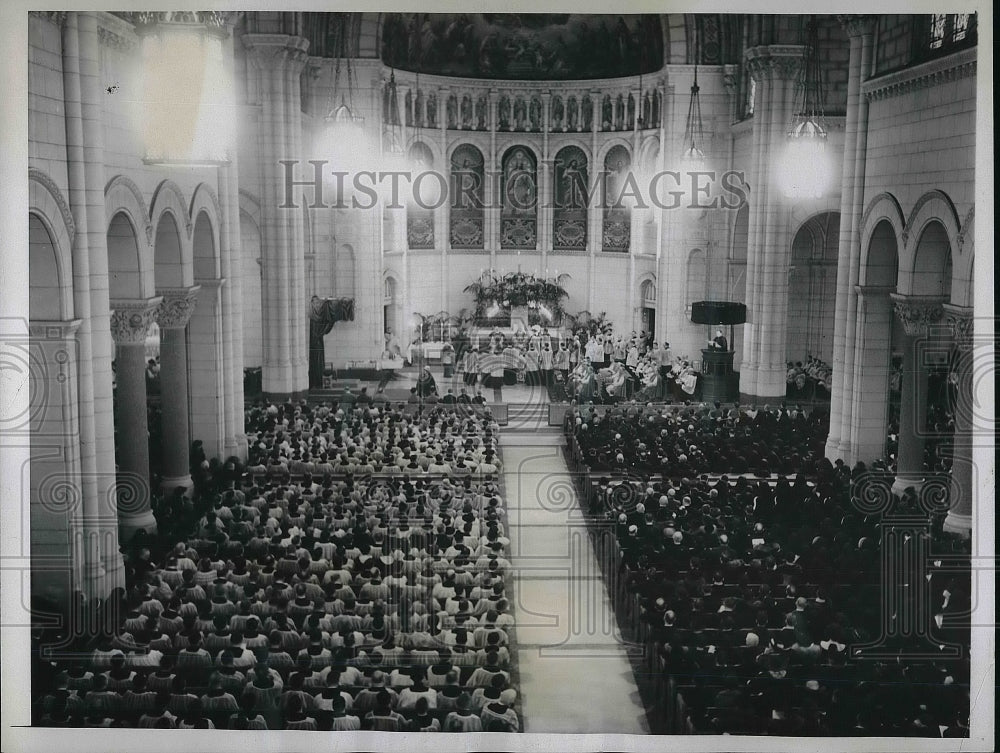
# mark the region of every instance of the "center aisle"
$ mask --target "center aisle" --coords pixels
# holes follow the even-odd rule
[[[514,603],[522,714],[525,733],[594,733],[649,734],[649,727],[629,660],[630,653],[641,652],[641,647],[625,643],[618,628],[560,445],[565,442],[559,429],[543,429],[531,433],[500,430],[513,578],[511,586]]]

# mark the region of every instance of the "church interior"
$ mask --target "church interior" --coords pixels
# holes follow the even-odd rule
[[[25,476],[32,615],[31,726],[93,728],[969,738],[977,665],[972,566],[985,509],[975,436],[993,436],[993,411],[974,395],[987,370],[974,323],[978,14],[864,15],[98,11],[30,12],[28,20],[28,248],[30,317],[19,334],[30,379],[30,473]]]

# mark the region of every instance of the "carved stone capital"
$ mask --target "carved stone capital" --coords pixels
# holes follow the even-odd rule
[[[302,71],[309,59],[308,53],[309,41],[301,37],[279,34],[245,34],[240,38],[248,54],[248,60],[255,69],[266,72],[290,70],[297,73]]]
[[[945,321],[953,333],[955,344],[958,349],[964,352],[971,350],[973,346],[973,308],[946,303],[942,306]]]
[[[850,37],[874,34],[877,16],[869,14],[840,14],[837,19],[848,35]]]
[[[799,75],[804,64],[807,47],[803,45],[765,45],[749,48],[745,54],[745,59],[749,70],[755,79],[795,80]]]
[[[162,300],[161,296],[148,299],[126,300],[111,300],[110,304],[113,309],[110,320],[113,339],[118,344],[139,344],[144,343]]]
[[[199,27],[211,33],[224,37],[228,35],[239,14],[231,11],[195,11],[181,10],[179,11],[138,11],[127,14],[128,18],[134,23],[138,33],[149,33],[166,26]]]
[[[168,289],[156,291],[164,297],[156,313],[156,318],[160,327],[164,329],[182,328],[186,326],[193,313],[200,285],[188,288]]]
[[[902,324],[907,335],[912,336],[926,335],[930,327],[940,321],[944,312],[942,305],[946,299],[939,296],[910,296],[898,294],[891,294],[894,309]]]
[[[111,29],[99,25],[98,30],[99,43],[103,46],[119,50],[123,52],[129,52],[133,50],[137,47],[137,43],[134,38],[130,38]]]
[[[67,11],[29,11],[29,15],[31,15],[48,20],[60,27],[61,27],[66,23]]]

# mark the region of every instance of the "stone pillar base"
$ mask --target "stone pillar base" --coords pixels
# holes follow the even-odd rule
[[[972,520],[971,514],[964,514],[954,511],[950,511],[946,517],[943,526],[943,530],[947,532],[959,534],[966,538],[971,538]]]
[[[180,486],[185,488],[186,492],[193,488],[193,480],[189,474],[184,476],[168,477],[163,478],[160,483],[160,493],[167,495],[171,495],[176,488]]]
[[[157,530],[157,524],[154,516],[151,510],[147,510],[133,515],[122,515],[119,519],[119,534],[121,542],[127,542],[140,530],[144,530],[148,534],[155,534]]]
[[[907,488],[912,487],[915,491],[919,492],[925,481],[923,476],[898,475],[893,483],[891,490],[894,495],[901,496]]]

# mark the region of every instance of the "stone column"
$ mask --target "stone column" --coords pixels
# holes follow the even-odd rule
[[[31,579],[31,592],[61,605],[69,605],[72,594],[76,589],[86,593],[86,553],[80,541],[86,521],[83,506],[83,488],[81,476],[78,391],[79,349],[76,337],[81,321],[77,319],[66,321],[31,321],[29,325],[31,360],[30,380],[33,396],[25,399],[25,406],[30,406],[30,432],[23,435],[30,445],[30,515],[23,523],[22,534],[27,535],[30,526],[31,557],[35,567]],[[16,523],[4,524],[9,536]],[[19,351],[21,343],[11,341]],[[78,630],[85,626],[71,626]]]
[[[73,246],[74,313],[81,321],[78,337],[80,346],[79,401],[83,518],[78,545],[84,553],[83,590],[87,598],[104,598],[116,587],[124,587],[124,567],[119,550],[115,485],[114,424],[111,384],[112,343],[110,328],[109,286],[106,226],[103,102],[97,17],[94,13],[68,13],[63,36],[63,63],[66,112],[67,167],[70,205],[78,227]],[[148,243],[151,227],[137,227],[139,244],[145,231]]]
[[[164,470],[161,488],[165,493],[171,493],[178,485],[190,489],[193,485],[189,470],[189,456],[190,448],[187,349],[185,329],[192,315],[199,287],[195,286],[190,288],[170,289],[158,291],[163,299],[155,315],[161,331],[161,387]]]
[[[844,155],[842,165],[840,224],[835,312],[830,431],[825,451],[829,459],[845,458],[852,450],[851,434],[852,414],[855,402],[851,394],[856,388],[851,379],[854,372],[856,310],[860,304],[854,289],[860,278],[860,224],[864,209],[864,184],[867,141],[868,102],[861,91],[861,83],[869,77],[872,68],[875,16],[845,15],[840,20],[850,38],[850,49]]]
[[[498,106],[499,94],[497,89],[491,88],[488,95],[488,110],[490,137],[489,153],[484,155],[486,207],[484,213],[484,248],[490,252],[490,268],[496,268],[497,264],[496,256],[499,249],[499,241],[500,207],[502,203],[501,182],[496,173],[502,168],[497,152]]]
[[[795,107],[795,83],[804,60],[802,47],[798,45],[771,45],[751,48],[746,53],[747,64],[758,85],[758,106],[755,111],[752,164],[756,180],[750,206],[750,229],[748,241],[747,284],[748,323],[745,328],[744,359],[740,374],[740,392],[749,399],[784,397],[786,389],[786,345],[788,293],[788,270],[791,256],[789,218],[789,205],[778,189],[775,171]]]
[[[225,450],[226,424],[225,402],[226,376],[220,368],[225,352],[225,335],[223,329],[224,308],[222,298],[222,291],[227,281],[221,277],[195,280],[200,289],[198,307],[191,318],[187,339],[191,414],[190,440],[202,440],[206,454],[209,458],[222,457]]]
[[[116,455],[117,464],[120,536],[126,540],[141,528],[148,533],[156,532],[156,522],[151,510],[150,495],[149,442],[145,369],[145,340],[162,298],[157,297],[146,300],[113,300],[111,304],[114,310],[111,319],[111,332],[117,347],[117,391],[115,403],[115,416],[118,440]]]
[[[245,34],[241,39],[248,53],[248,61],[258,77],[263,106],[261,117],[262,210],[263,214],[261,227],[263,343],[263,389],[266,394],[288,396],[308,389],[308,377],[305,329],[307,325],[301,274],[304,263],[303,233],[296,231],[289,213],[302,210],[278,208],[284,203],[284,172],[278,160],[296,158],[297,133],[302,129],[297,74],[305,63],[308,41],[299,37],[276,34]],[[294,204],[300,203],[293,192]],[[299,170],[296,179],[304,179]]]
[[[859,460],[869,465],[873,460],[884,457],[888,422],[888,384],[890,372],[891,333],[893,316],[893,307],[889,295],[894,288],[874,286],[857,286],[857,334],[854,344],[854,372],[851,379],[853,400],[852,413],[856,418],[851,428],[848,451],[844,460],[850,465]]]
[[[924,455],[927,405],[927,386],[928,376],[920,357],[922,343],[926,342],[929,326],[942,318],[942,298],[936,297],[910,296],[891,294],[895,311],[904,328],[902,378],[896,476],[892,489],[893,493],[900,494],[908,487],[920,488],[924,480]]]
[[[953,329],[958,357],[955,363],[957,382],[956,398],[954,404],[954,444],[950,484],[950,509],[944,522],[944,530],[971,537],[973,507],[974,481],[973,462],[972,458],[975,402],[973,379],[974,349],[972,308],[947,304],[943,305],[945,320]]]

